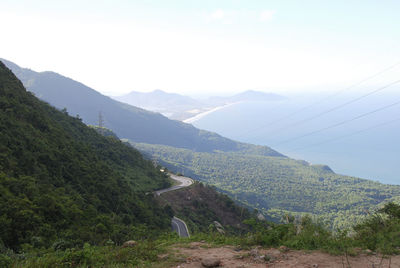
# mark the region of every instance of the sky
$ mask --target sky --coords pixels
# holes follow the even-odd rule
[[[49,0],[0,0],[0,20],[1,30],[0,57],[37,71],[54,71],[79,81],[105,94],[116,96],[135,90],[146,92],[157,89],[189,95],[226,94],[252,89],[275,92],[295,92],[303,90],[333,90],[356,82],[400,61],[399,0],[344,0],[304,0],[300,1],[280,0],[229,0],[141,0],[98,0],[94,1],[77,0],[59,1]],[[398,71],[386,73],[385,81],[390,82],[400,75]]]

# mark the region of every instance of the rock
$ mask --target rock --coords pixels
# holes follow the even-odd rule
[[[258,257],[259,253],[258,254],[258,250],[259,249],[255,248],[250,251],[250,255],[254,257]]]
[[[215,227],[218,233],[223,234],[225,234],[224,228],[218,221],[214,221],[213,224]]]
[[[261,255],[261,256],[254,257],[254,261],[258,263],[262,263],[265,262],[265,255]]]
[[[195,244],[191,244],[191,246],[190,244],[188,248],[191,249],[196,250],[194,249],[199,249],[200,247],[199,246]]]
[[[320,266],[317,264],[313,264],[312,267],[314,268],[318,268]]]
[[[201,263],[202,263],[203,267],[216,267],[220,266],[221,262],[221,260],[219,259],[214,258],[210,258],[208,259],[203,259]]]
[[[268,255],[264,255],[264,258],[263,256],[264,261],[268,262],[272,262],[276,260],[278,258],[274,257],[276,256],[270,255],[266,254]]]
[[[258,213],[257,218],[257,219],[261,221],[265,221],[265,217],[260,213]]]
[[[169,258],[169,254],[161,254],[157,256],[159,261],[164,261],[168,259]]]
[[[133,247],[137,245],[137,242],[133,240],[129,240],[129,241],[124,242],[122,246],[124,248],[129,247]]]
[[[217,227],[216,230],[219,232],[217,233],[224,234],[225,234],[225,231],[222,229]]]
[[[217,221],[215,221],[213,222],[216,227],[219,228],[223,228],[223,226]]]
[[[284,252],[288,252],[289,250],[290,249],[285,246],[280,246],[279,249],[279,251]]]

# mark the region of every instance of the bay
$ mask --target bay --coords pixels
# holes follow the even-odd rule
[[[378,94],[378,95],[341,108],[329,113],[323,114],[328,110],[338,106],[349,100],[352,96],[345,96],[332,100],[317,102],[323,100],[324,96],[308,95],[278,102],[243,102],[228,106],[206,115],[193,123],[196,127],[218,133],[222,135],[239,141],[268,146],[292,158],[305,160],[314,164],[328,164],[336,173],[374,180],[388,184],[400,184],[400,141],[400,104],[335,127],[330,127],[369,112],[379,109],[400,99],[399,94]],[[317,131],[325,128],[329,128],[322,131]]]

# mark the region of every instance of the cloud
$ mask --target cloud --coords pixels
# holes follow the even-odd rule
[[[253,23],[270,21],[274,16],[276,12],[275,10],[265,10],[261,11],[249,10],[231,10],[217,9],[205,15],[205,20],[208,22],[216,22],[224,24],[230,24],[244,22],[249,22]]]
[[[240,15],[241,14],[237,11],[233,10],[226,10],[218,9],[206,15],[206,21],[209,22],[216,22],[224,24],[232,24],[237,21],[237,20]]]
[[[226,15],[226,12],[222,11],[224,10],[219,9],[215,11],[211,14],[210,18],[211,17],[214,20],[223,20]]]
[[[261,12],[259,18],[260,21],[263,22],[271,20],[276,12],[275,10],[265,10]]]

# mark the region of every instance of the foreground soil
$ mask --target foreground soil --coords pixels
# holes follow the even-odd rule
[[[187,268],[195,268],[204,267],[201,262],[207,259],[218,259],[221,263],[219,267],[239,268],[252,267],[271,267],[278,268],[282,267],[305,268],[313,268],[336,267],[340,268],[347,267],[355,268],[400,267],[400,256],[393,256],[389,258],[382,258],[382,256],[371,253],[368,254],[361,252],[356,256],[346,258],[345,256],[335,256],[325,253],[317,251],[309,251],[311,252],[290,250],[285,248],[277,249],[268,249],[254,248],[250,250],[243,250],[229,246],[217,247],[212,247],[205,243],[196,242],[188,245],[174,247],[172,251],[179,257],[180,263],[170,267]]]

